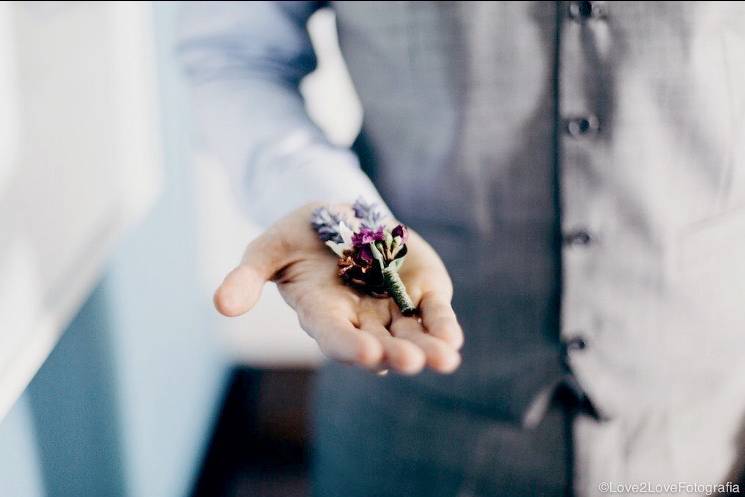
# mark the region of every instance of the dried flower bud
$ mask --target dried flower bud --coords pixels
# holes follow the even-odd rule
[[[406,243],[408,236],[408,231],[404,225],[400,224],[393,228],[394,229],[390,232],[394,238],[399,237],[401,238],[401,244]]]

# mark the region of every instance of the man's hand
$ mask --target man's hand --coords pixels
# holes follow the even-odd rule
[[[284,299],[297,313],[300,325],[318,344],[322,352],[328,357],[374,370],[390,368],[405,374],[417,374],[426,365],[439,372],[448,373],[454,371],[460,363],[459,349],[463,342],[463,335],[451,305],[452,283],[442,262],[435,252],[419,235],[410,230],[407,256],[400,273],[410,295],[420,310],[420,317],[403,317],[392,299],[367,296],[343,284],[337,275],[337,258],[317,237],[310,225],[310,216],[316,205],[308,205],[293,212],[273,225],[247,247],[241,264],[229,273],[215,294],[215,306],[225,316],[238,316],[250,310],[258,300],[265,281],[275,281]]]

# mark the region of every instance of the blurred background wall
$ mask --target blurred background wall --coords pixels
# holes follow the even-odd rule
[[[0,425],[0,496],[155,496],[186,495],[194,477],[224,384],[227,362],[214,336],[215,315],[198,282],[196,269],[198,257],[193,182],[190,166],[188,108],[178,69],[172,61],[170,44],[175,5],[156,5],[152,16],[158,84],[157,101],[163,176],[160,193],[143,220],[118,239],[97,284],[22,397]],[[63,16],[67,13],[41,10],[23,15]],[[85,4],[53,8],[99,9]],[[82,175],[75,179],[83,184],[91,179]],[[54,164],[47,164],[50,176],[54,174]],[[91,134],[87,139],[94,143],[100,138]],[[100,129],[102,136],[117,130]],[[18,47],[19,58],[24,57],[24,47]],[[75,114],[68,116],[74,127]]]
[[[251,315],[232,320],[218,318],[211,306],[211,293],[224,274],[239,259],[244,245],[259,231],[238,208],[219,164],[200,148],[189,113],[188,93],[171,52],[179,3],[143,3],[147,19],[143,33],[134,32],[134,43],[152,43],[151,54],[157,80],[152,111],[158,169],[148,210],[124,231],[101,242],[102,263],[82,290],[63,327],[51,336],[62,336],[29,385],[0,422],[0,495],[17,497],[116,496],[161,497],[190,495],[224,396],[230,369],[236,365],[266,368],[313,368],[321,358],[313,342],[303,334],[274,288],[267,288],[263,301]],[[351,144],[362,117],[335,43],[334,17],[328,12],[321,12],[311,20],[312,37],[319,51],[320,68],[302,84],[311,114],[337,144]],[[65,21],[66,12],[95,24],[95,11],[115,26],[127,2],[98,13],[103,4],[43,2],[32,11],[16,3],[6,21],[25,15],[25,22],[51,22],[56,36],[82,38],[79,25]],[[101,127],[84,137],[92,145],[110,137],[127,148],[127,130]],[[22,321],[0,315],[0,335],[26,340]],[[12,220],[35,219],[34,205],[13,215]],[[68,54],[93,73],[97,73],[96,60],[80,61],[80,54]],[[74,182],[97,188],[82,168]],[[55,163],[43,164],[48,170],[50,186],[65,184],[54,179]],[[69,99],[64,104],[74,110],[76,101],[62,93],[49,98]],[[30,53],[25,45],[13,49],[20,60]],[[59,252],[66,250],[65,240],[49,240]],[[83,261],[94,259],[92,250],[75,255]],[[2,124],[12,132],[15,126],[7,113]],[[27,116],[25,105],[18,105],[18,120]],[[77,125],[74,111],[68,117],[70,127]],[[91,33],[107,27],[90,25]],[[116,100],[116,88],[107,98]],[[76,98],[87,99],[83,90]]]

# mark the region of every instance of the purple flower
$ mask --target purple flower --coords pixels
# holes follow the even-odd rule
[[[408,231],[404,225],[400,224],[399,224],[392,230],[391,234],[394,238],[399,237],[401,238],[401,244],[406,243],[408,236]]]
[[[382,226],[376,230],[374,230],[368,227],[362,227],[359,232],[355,233],[352,238],[353,243],[354,247],[359,247],[377,241],[385,241],[385,235]]]

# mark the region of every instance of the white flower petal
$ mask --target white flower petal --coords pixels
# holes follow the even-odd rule
[[[330,240],[325,242],[326,245],[331,248],[331,250],[335,253],[340,257],[343,257],[344,255],[345,248],[345,244],[341,243],[336,243]]]
[[[354,233],[343,221],[339,225],[338,231],[341,236],[343,240],[343,243],[346,248],[350,250],[353,248],[353,243],[352,238]]]

